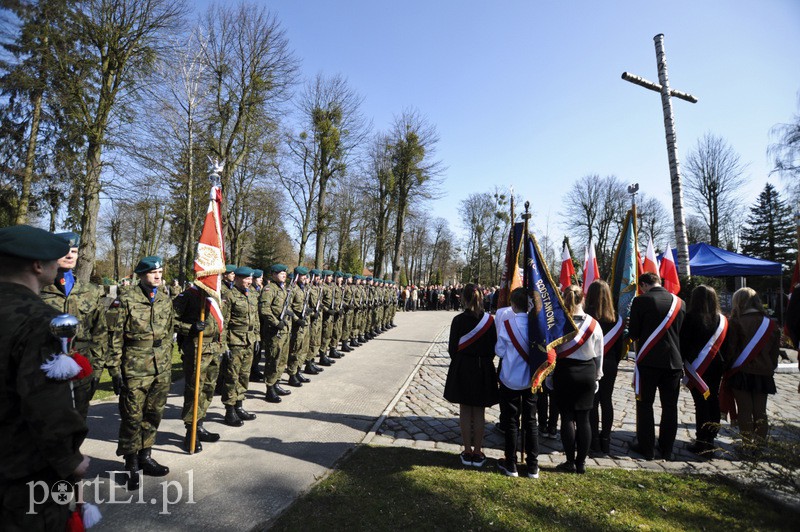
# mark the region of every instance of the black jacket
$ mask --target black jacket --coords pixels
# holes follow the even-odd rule
[[[672,295],[660,285],[652,288],[646,293],[634,298],[630,311],[629,334],[631,338],[637,340],[639,349],[648,338],[664,319],[669,311],[672,301]],[[685,303],[681,300],[681,306],[677,316],[662,338],[654,345],[646,356],[640,363],[640,367],[650,367],[677,370],[682,368],[682,361],[680,347],[680,331],[685,315]]]

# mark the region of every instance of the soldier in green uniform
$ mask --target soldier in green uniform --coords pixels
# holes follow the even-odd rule
[[[128,473],[128,490],[136,490],[139,486],[139,468],[145,475],[160,476],[168,475],[169,469],[157,463],[151,456],[151,451],[163,413],[171,382],[172,355],[174,316],[171,298],[160,285],[163,272],[163,260],[157,256],[149,256],[140,260],[134,271],[139,277],[139,284],[118,297],[118,314],[113,336],[108,365],[115,393],[119,395],[120,424],[117,455],[125,458],[125,469]]]
[[[328,357],[331,359],[337,359],[345,356],[337,350],[341,342],[343,325],[345,312],[344,307],[344,273],[338,270],[334,272],[333,280],[330,311],[333,322],[328,350]]]
[[[294,290],[294,286],[286,287],[286,266],[282,264],[273,264],[271,268],[272,281],[263,288],[259,297],[259,314],[261,321],[261,334],[265,352],[265,364],[264,379],[266,386],[266,400],[275,403],[281,402],[281,396],[288,395],[292,392],[281,387],[278,381],[286,366],[288,358],[289,341],[291,334],[291,324],[294,315],[290,305]]]
[[[244,421],[253,420],[257,417],[243,409],[243,403],[248,386],[253,354],[253,347],[257,340],[259,332],[258,300],[255,291],[251,289],[253,269],[246,267],[240,267],[235,270],[234,288],[229,291],[227,303],[228,307],[226,325],[224,329],[229,356],[224,381],[222,399],[226,409],[224,424],[231,426],[241,426]]]
[[[355,296],[356,308],[355,323],[353,333],[353,337],[355,337],[357,344],[364,344],[369,340],[364,336],[365,332],[364,328],[366,324],[365,316],[366,312],[367,298],[365,286],[365,277],[358,274],[355,286]]]
[[[70,381],[50,379],[40,367],[62,350],[60,343],[50,331],[50,320],[60,313],[43,302],[38,295],[43,288],[53,283],[59,267],[57,261],[69,252],[69,244],[63,239],[43,230],[24,225],[0,228],[0,374],[0,425],[3,429],[0,433],[0,529],[11,531],[36,531],[65,530],[70,513],[68,505],[58,503],[50,494],[50,486],[59,480],[76,481],[85,474],[89,464],[89,458],[81,454],[80,447],[87,433],[86,423],[74,405],[70,390]]]
[[[334,272],[331,270],[323,270],[322,274],[323,282],[321,286],[322,294],[322,298],[319,318],[321,321],[321,341],[319,355],[319,365],[328,367],[335,363],[328,355],[329,350],[336,345],[334,338],[335,334],[336,318],[338,310],[337,306],[340,298],[338,286],[333,281]]]
[[[227,264],[225,272],[222,277],[223,282],[220,288],[221,309],[227,316],[227,302],[231,296],[234,288],[235,272],[237,266],[233,264]],[[228,369],[227,368],[229,357],[223,356],[221,360],[214,391],[214,394],[223,395],[224,382]]]
[[[306,338],[308,331],[308,320],[310,289],[310,285],[308,281],[308,268],[298,265],[294,270],[298,290],[294,291],[290,306],[295,317],[292,321],[292,326],[286,372],[289,376],[288,385],[295,387],[299,387],[310,381],[300,373],[300,366],[305,360],[305,352]]]
[[[191,437],[191,426],[193,417],[198,339],[199,333],[203,331],[202,351],[199,372],[200,376],[197,409],[197,427],[195,453],[202,451],[202,443],[215,442],[219,440],[219,434],[210,432],[202,425],[209,405],[213,399],[215,387],[219,374],[222,355],[227,349],[224,339],[221,335],[218,317],[227,307],[220,308],[215,300],[196,285],[186,290],[173,300],[175,312],[175,329],[179,336],[183,338],[180,348],[183,354],[185,372],[184,402],[181,416],[186,427],[186,434],[183,447],[189,452]],[[201,321],[201,309],[205,315]]]
[[[310,286],[308,318],[309,318],[309,325],[305,349],[306,354],[304,372],[308,374],[315,375],[320,373],[325,370],[315,364],[315,357],[319,354],[322,343],[323,313],[322,305],[323,293],[323,271],[316,269],[310,271],[311,277]]]
[[[343,290],[343,313],[341,319],[341,334],[340,338],[341,344],[341,353],[351,352],[355,346],[351,346],[350,342],[353,326],[355,308],[353,282],[353,275],[349,273],[344,273],[342,286]]]
[[[58,261],[59,270],[54,283],[43,288],[41,295],[42,300],[61,313],[68,313],[78,318],[80,325],[72,347],[92,363],[93,374],[73,383],[76,407],[85,419],[87,415],[89,405],[106,363],[106,354],[109,341],[105,316],[106,308],[102,301],[104,290],[95,284],[82,282],[76,279],[72,271],[76,264],[80,237],[76,233],[68,232],[55,235],[69,241],[70,251]]]
[[[264,374],[259,368],[263,355],[260,331],[260,318],[258,322],[259,333],[256,341],[253,347],[253,357],[251,367],[250,377],[249,378],[250,382],[263,382]],[[251,287],[257,300],[257,302],[264,287],[264,272],[260,269],[253,269],[253,281]]]

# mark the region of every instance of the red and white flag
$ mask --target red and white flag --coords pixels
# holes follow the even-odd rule
[[[659,264],[656,255],[652,239],[650,236],[648,243],[642,267],[642,273],[649,272],[659,274]]]
[[[575,274],[574,266],[566,242],[562,248],[562,262],[559,280],[560,289],[563,293],[566,288],[572,284],[572,279]]]
[[[223,322],[222,314],[220,308],[222,275],[225,271],[225,256],[220,214],[221,210],[222,195],[220,187],[214,186],[211,190],[209,204],[198,246],[194,265],[195,279],[194,284],[210,296],[209,301],[209,307],[221,330]]]
[[[586,251],[583,272],[583,293],[586,294],[591,283],[600,278],[598,265],[595,253],[594,243],[590,241]]]
[[[664,252],[658,273],[662,279],[663,287],[671,293],[677,295],[680,291],[681,287],[675,263],[673,258],[672,251],[668,242]]]

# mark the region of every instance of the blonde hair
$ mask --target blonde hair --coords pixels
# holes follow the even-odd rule
[[[734,318],[740,318],[747,310],[757,310],[761,315],[766,315],[761,301],[757,293],[752,288],[744,287],[739,289],[733,294],[732,301],[732,309],[731,316]]]
[[[583,300],[583,293],[581,288],[577,285],[569,285],[564,292],[564,302],[566,311],[571,314],[580,306]]]

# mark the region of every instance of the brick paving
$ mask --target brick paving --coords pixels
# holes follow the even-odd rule
[[[461,451],[461,444],[457,404],[448,403],[442,396],[450,359],[446,349],[449,328],[445,328],[436,338],[428,355],[421,363],[417,372],[377,430],[371,441],[374,445],[397,446],[442,450],[456,454]],[[635,399],[630,385],[633,366],[631,361],[621,361],[614,394],[615,420],[611,443],[611,457],[587,458],[587,467],[637,469],[676,472],[737,474],[743,471],[743,465],[738,459],[733,445],[737,430],[724,422],[717,443],[720,450],[714,460],[702,459],[686,450],[694,435],[694,408],[691,395],[686,388],[682,390],[679,401],[679,426],[674,450],[675,460],[671,462],[661,460],[645,461],[627,449],[635,437]],[[800,395],[798,391],[798,375],[794,373],[782,373],[775,376],[778,393],[768,399],[768,414],[771,423],[780,418],[791,425],[800,426]],[[499,414],[499,408],[495,406],[486,410],[486,430],[484,440],[484,450],[488,457],[497,459],[502,457],[503,435],[493,428]],[[540,448],[539,463],[545,469],[564,461],[560,439],[543,438],[540,434]],[[655,420],[660,418],[660,407],[657,399],[655,405]]]

